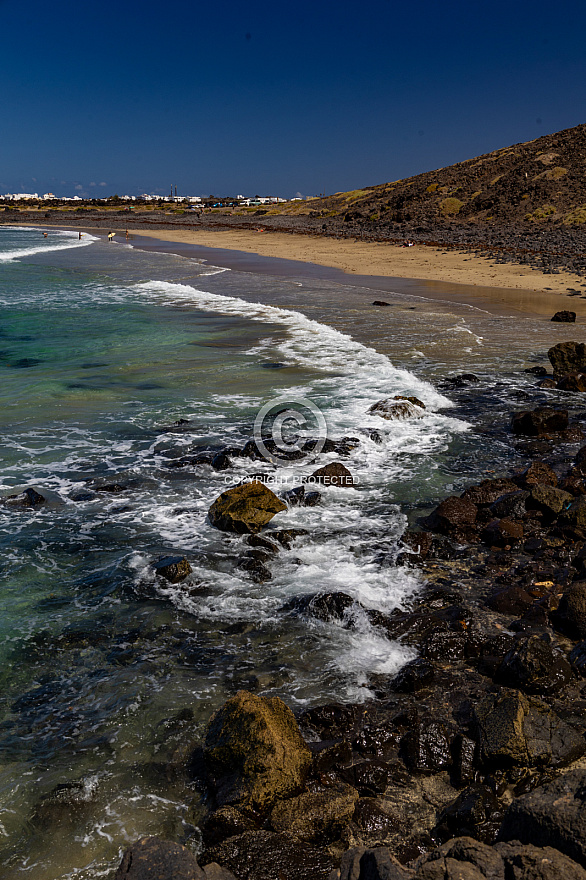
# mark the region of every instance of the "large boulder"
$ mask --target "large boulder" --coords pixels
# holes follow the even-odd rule
[[[548,357],[553,367],[554,377],[560,377],[568,373],[586,371],[586,344],[568,341],[556,345],[549,349],[548,353]]]
[[[478,506],[468,499],[452,496],[441,502],[432,514],[422,521],[424,525],[440,533],[466,541],[469,535],[472,536],[478,513]]]
[[[128,849],[124,854],[121,864],[114,875],[113,880],[207,880],[204,872],[198,865],[193,855],[184,847],[179,844],[153,837],[144,837]]]
[[[278,513],[287,509],[287,505],[274,493],[261,482],[253,481],[232,488],[221,494],[213,503],[208,512],[210,523],[215,527],[224,531],[234,532],[241,534],[258,532]]]
[[[360,846],[348,850],[342,857],[340,872],[340,880],[408,880],[414,876],[412,871],[404,867],[393,857],[388,848],[378,846],[371,848]]]
[[[569,764],[583,755],[586,750],[586,743],[583,736],[567,724],[542,701],[524,696],[520,691],[503,689],[499,693],[488,695],[474,707],[474,717],[481,758],[485,765],[492,767],[537,766],[560,767]]]
[[[568,772],[527,794],[513,800],[505,815],[499,835],[501,840],[518,840],[525,844],[532,844],[542,846],[553,846],[586,868],[586,770],[582,769]]]
[[[526,501],[526,509],[538,509],[550,520],[554,518],[566,509],[570,507],[574,500],[574,496],[563,490],[550,485],[538,485],[533,486],[530,496]]]
[[[306,773],[311,763],[311,754],[300,734],[296,721],[290,709],[277,697],[270,698],[261,697],[245,691],[239,691],[214,713],[208,725],[204,747],[204,757],[217,805],[232,804],[246,806],[261,812],[269,810],[276,800],[295,795],[302,790]]]

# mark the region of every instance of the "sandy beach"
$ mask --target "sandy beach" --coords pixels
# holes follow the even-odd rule
[[[141,227],[135,231],[142,236],[180,243],[244,251],[267,257],[281,258],[336,268],[350,275],[393,277],[523,291],[546,291],[566,294],[569,288],[578,289],[584,284],[584,279],[570,272],[551,275],[523,266],[509,263],[501,264],[460,251],[443,251],[427,246],[417,244],[409,248],[385,243],[363,242],[351,239],[342,240],[274,232],[205,229],[199,230],[166,229],[146,230]]]

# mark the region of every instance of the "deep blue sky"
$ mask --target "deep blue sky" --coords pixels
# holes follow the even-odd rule
[[[283,3],[276,0],[180,0],[104,3],[37,0],[0,0],[0,192],[50,190],[59,195],[168,192],[173,183],[181,194],[309,195],[346,190],[416,174],[586,121],[586,6],[577,0],[461,2],[373,0],[297,0]]]

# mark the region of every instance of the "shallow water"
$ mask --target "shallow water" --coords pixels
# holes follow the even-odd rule
[[[33,486],[49,500],[39,508],[0,506],[1,699],[0,706],[0,861],[4,877],[58,878],[107,876],[128,841],[160,830],[197,848],[200,799],[161,772],[173,746],[189,737],[196,743],[212,711],[240,686],[282,696],[294,709],[332,699],[368,700],[372,674],[393,674],[411,655],[358,616],[355,631],[282,611],[289,599],[321,590],[343,590],[365,606],[386,611],[404,604],[422,586],[417,573],[393,564],[407,519],[485,471],[515,463],[516,453],[489,433],[534,379],[518,371],[565,334],[532,318],[514,324],[473,308],[432,303],[419,296],[385,295],[391,307],[374,310],[372,291],[322,280],[237,273],[191,259],[70,234],[2,228],[0,234],[2,493],[5,497]],[[357,489],[325,489],[318,508],[293,508],[275,517],[271,527],[303,527],[310,533],[272,565],[273,581],[254,585],[236,565],[244,540],[215,531],[206,521],[207,507],[220,492],[251,472],[272,472],[287,489],[337,454],[273,467],[237,457],[231,471],[213,471],[209,466],[170,468],[173,458],[208,448],[241,445],[251,436],[259,409],[273,401],[308,417],[307,437],[317,430],[308,403],[324,415],[329,437],[354,436],[361,441],[345,463],[359,480]],[[38,801],[61,783],[78,781],[83,805],[73,821],[53,827],[39,817]],[[373,402],[396,394],[417,395],[428,407],[421,418],[391,423],[367,412]],[[172,586],[156,580],[150,563],[167,552],[187,556],[194,571],[186,583]],[[474,395],[439,393],[430,380],[463,370],[476,372],[484,382]],[[469,426],[480,418],[483,434]],[[121,491],[99,491],[116,483]],[[375,429],[383,442],[368,438]]]

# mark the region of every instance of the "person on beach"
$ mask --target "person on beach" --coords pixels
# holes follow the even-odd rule
[[[109,242],[112,242],[113,238],[114,238],[115,234],[114,232],[110,232],[108,235],[108,238]]]
[[[128,229],[126,229],[125,234],[126,239],[128,240],[129,238],[129,233]]]
[[[79,240],[81,240],[83,233],[79,232],[79,237],[78,235]]]
[[[48,237],[48,233],[46,232],[44,232],[43,235],[46,239]]]

